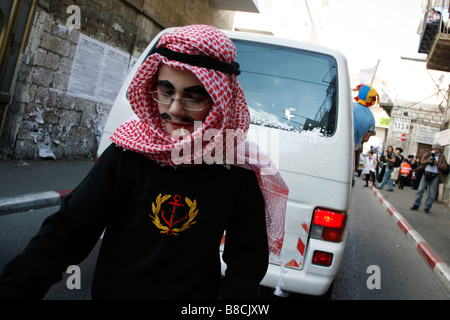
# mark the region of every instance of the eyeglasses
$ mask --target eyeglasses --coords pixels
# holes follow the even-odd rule
[[[156,102],[161,103],[166,105],[170,105],[174,100],[180,100],[181,103],[184,108],[185,109],[191,111],[202,111],[206,106],[212,102],[212,100],[206,102],[202,100],[189,98],[184,98],[176,99],[170,95],[166,93],[158,91],[153,91],[149,93],[151,93],[152,97]]]

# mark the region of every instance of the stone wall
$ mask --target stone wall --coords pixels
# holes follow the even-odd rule
[[[61,0],[39,0],[29,40],[22,59],[12,102],[9,106],[4,129],[1,136],[0,158],[33,159],[44,156],[42,150],[49,149],[57,159],[71,157],[92,157],[96,155],[97,142],[112,106],[66,95],[73,61],[80,33],[88,36],[127,53],[137,58],[155,35],[164,28],[175,26],[198,23],[210,24],[223,29],[231,29],[234,18],[234,12],[215,9],[209,0],[171,0]],[[71,14],[66,11],[69,5],[77,5],[80,10],[81,29],[69,29],[66,22]]]
[[[417,127],[420,125],[440,130],[440,129],[445,117],[445,111],[440,109],[438,105],[432,104],[419,103],[408,101],[397,101],[396,104],[391,113],[391,119],[385,146],[393,145],[394,149],[397,147],[402,147],[404,151],[402,155],[416,155],[418,146],[416,139]],[[403,143],[401,140],[401,133],[397,133],[393,132],[394,118],[397,116],[405,116],[411,118],[411,124],[409,132],[407,134],[407,140]]]

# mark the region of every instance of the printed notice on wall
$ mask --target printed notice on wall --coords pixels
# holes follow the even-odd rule
[[[128,73],[128,64],[130,57],[128,53],[121,51],[85,35],[80,34],[69,80],[67,94],[73,96],[112,105]]]
[[[437,128],[420,125],[418,125],[416,131],[416,142],[419,143],[432,145],[434,141],[436,135],[439,131],[439,129]]]

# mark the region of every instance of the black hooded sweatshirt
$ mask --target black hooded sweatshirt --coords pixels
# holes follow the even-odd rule
[[[69,265],[77,265],[86,258],[104,231],[93,282],[92,295],[93,299],[219,299],[258,299],[258,286],[266,272],[268,264],[268,243],[266,230],[264,201],[256,176],[253,171],[234,166],[226,167],[222,165],[162,166],[140,154],[111,145],[105,151],[86,178],[63,200],[59,210],[45,220],[39,232],[29,243],[24,251],[6,265],[0,278],[0,298],[43,298],[51,285],[59,281]],[[220,245],[225,230],[226,234],[223,258],[227,265],[225,277],[221,278]]]

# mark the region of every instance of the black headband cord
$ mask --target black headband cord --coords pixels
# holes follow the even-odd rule
[[[160,47],[156,49],[156,53],[157,53],[171,60],[172,60],[196,66],[205,68],[212,69],[226,73],[234,73],[237,77],[241,72],[239,69],[239,63],[235,62],[228,63],[217,60],[206,56],[198,55],[193,55],[181,53],[168,49],[164,47]]]

